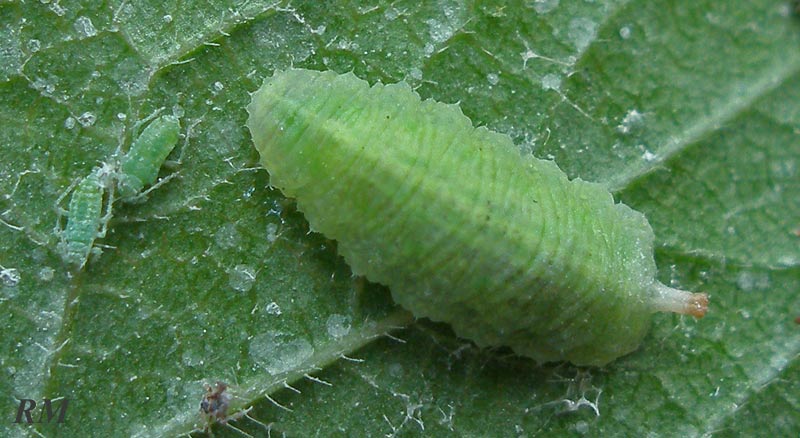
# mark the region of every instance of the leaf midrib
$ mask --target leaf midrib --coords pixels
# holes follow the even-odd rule
[[[405,310],[397,309],[380,320],[364,323],[359,330],[353,330],[347,335],[337,340],[327,343],[321,348],[316,349],[313,355],[297,367],[280,374],[273,376],[266,372],[258,374],[239,382],[236,398],[231,401],[230,410],[231,414],[239,412],[252,405],[257,401],[285,388],[298,380],[305,378],[307,374],[318,372],[348,354],[357,350],[394,330],[405,327],[413,321],[413,316]],[[195,415],[183,415],[174,417],[165,421],[158,431],[158,436],[169,436],[184,435],[203,428],[202,418],[199,412]],[[143,429],[149,434],[154,432],[153,428]]]

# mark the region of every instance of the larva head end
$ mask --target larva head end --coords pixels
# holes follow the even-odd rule
[[[655,311],[669,312],[690,315],[696,318],[702,318],[707,312],[709,300],[707,294],[703,293],[694,293],[682,290],[671,288],[660,283],[656,283],[656,294],[653,299],[653,306]]]
[[[700,318],[704,317],[707,311],[709,302],[707,294],[703,293],[692,293],[688,300],[686,304],[686,311],[685,313],[693,316],[696,318]]]

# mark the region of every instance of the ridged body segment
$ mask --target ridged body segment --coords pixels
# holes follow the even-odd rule
[[[600,185],[569,178],[552,162],[521,155],[508,136],[473,126],[457,106],[422,99],[404,83],[371,86],[351,74],[296,70],[275,73],[251,98],[248,125],[272,184],[297,201],[313,229],[339,242],[339,250],[356,274],[389,286],[396,301],[419,316],[450,323],[457,333],[482,345],[504,345],[541,362],[567,359],[576,364],[601,365],[635,349],[646,332],[652,308],[655,268],[652,252],[653,233],[644,216],[619,203]]]
[[[99,172],[96,168],[95,170],[79,182],[70,199],[68,217],[66,227],[61,233],[60,251],[65,262],[77,268],[83,268],[93,248],[95,239],[99,236],[103,225],[102,214],[105,185],[101,179]]]

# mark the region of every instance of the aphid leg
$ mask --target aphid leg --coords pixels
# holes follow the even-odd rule
[[[179,155],[176,160],[168,160],[164,163],[166,167],[171,168],[175,168],[180,165],[183,161],[183,156],[187,148],[188,143],[190,138],[191,138],[193,129],[200,123],[202,122],[202,119],[197,119],[187,126],[185,132]]]
[[[160,179],[154,184],[142,192],[130,197],[124,198],[124,202],[129,203],[141,203],[147,200],[149,194],[160,187],[168,182],[172,179],[179,176],[179,171],[176,171]]]
[[[61,193],[57,199],[54,206],[55,210],[57,214],[57,223],[55,228],[59,233],[62,229],[61,224],[61,217],[69,215],[69,211],[61,207],[61,205],[64,200],[75,188],[81,180],[81,178],[75,178],[65,191]]]
[[[131,130],[134,138],[138,136],[140,132],[141,127],[145,125],[157,117],[158,117],[161,112],[164,111],[165,107],[160,107],[155,110],[149,115],[139,121],[135,122]]]
[[[94,243],[90,251],[90,256],[93,257],[98,257],[102,255],[104,251],[105,250],[112,249],[116,249],[117,247],[109,245],[107,245],[99,243]]]
[[[58,238],[57,250],[64,255],[66,253],[67,243],[64,234],[65,228],[62,224],[62,219],[65,217],[69,217],[69,211],[61,207],[61,205],[65,198],[74,191],[75,187],[79,184],[82,179],[76,177],[68,187],[57,199],[54,206],[56,214],[56,222],[53,231],[54,235]]]
[[[115,198],[115,184],[112,177],[110,175],[107,180],[103,180],[107,195],[105,213],[100,220],[102,224],[100,229],[98,232],[97,237],[104,238],[107,232],[109,223],[113,216],[113,205]]]

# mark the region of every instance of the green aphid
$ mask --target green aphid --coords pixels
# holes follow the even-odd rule
[[[60,238],[58,248],[63,260],[69,265],[78,270],[82,269],[92,254],[98,255],[103,251],[95,245],[95,239],[105,237],[108,223],[111,219],[114,190],[111,173],[107,166],[94,168],[90,174],[78,182],[76,187],[71,192],[68,210],[60,213],[67,216],[66,228],[60,229],[60,218],[56,228],[56,233]],[[60,197],[58,203],[70,192],[69,190]],[[104,202],[106,207],[103,213]]]
[[[570,181],[554,162],[521,155],[508,136],[473,126],[457,106],[422,99],[405,83],[372,86],[353,75],[293,69],[273,74],[251,98],[248,127],[273,184],[295,200],[313,228],[338,241],[338,249],[356,274],[389,286],[396,301],[418,316],[449,323],[456,333],[483,346],[510,346],[518,353],[542,362],[567,360],[579,365],[602,365],[636,349],[648,329],[652,312],[672,312],[702,316],[707,308],[707,296],[671,288],[657,281],[653,250],[654,235],[645,216],[618,202],[603,186],[578,179]]]
[[[158,176],[159,171],[167,157],[176,145],[179,137],[180,125],[177,116],[165,115],[153,120],[133,143],[129,151],[120,159],[119,168],[116,175],[118,192],[123,201],[139,199],[145,187],[154,184]]]

